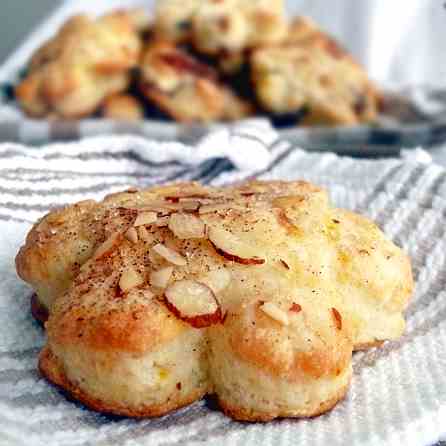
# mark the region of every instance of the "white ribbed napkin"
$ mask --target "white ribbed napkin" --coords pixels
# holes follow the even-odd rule
[[[250,122],[247,126],[209,135],[195,149],[177,144],[161,144],[133,137],[101,137],[70,144],[50,146],[39,149],[7,144],[0,146],[0,446],[55,446],[154,446],[206,444],[227,446],[282,445],[403,445],[428,446],[446,432],[446,239],[444,217],[446,210],[446,174],[443,168],[429,162],[425,152],[413,152],[404,158],[372,161],[338,157],[333,154],[310,154],[279,140],[269,126]],[[30,289],[15,276],[14,257],[33,221],[53,206],[91,197],[97,198],[130,185],[147,185],[166,180],[198,179],[205,183],[222,184],[253,176],[290,179],[303,178],[327,187],[337,205],[358,210],[374,218],[387,234],[411,254],[417,284],[414,298],[407,312],[407,331],[400,341],[386,344],[381,348],[354,355],[354,381],[346,399],[325,415],[309,420],[285,420],[262,424],[248,424],[234,422],[202,401],[160,419],[140,420],[106,417],[67,400],[62,394],[40,377],[36,369],[37,354],[44,341],[44,333],[29,315]]]

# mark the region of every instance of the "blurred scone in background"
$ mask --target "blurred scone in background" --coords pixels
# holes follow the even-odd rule
[[[446,77],[446,65],[444,61],[446,54],[446,44],[444,22],[446,18],[446,10],[442,1],[436,0],[408,0],[404,2],[390,2],[386,0],[332,0],[328,3],[324,0],[287,0],[290,13],[308,15],[317,21],[323,29],[336,37],[365,67],[371,78],[380,83],[388,83],[400,85],[427,84],[438,86],[444,85]],[[8,56],[40,21],[48,15],[51,10],[61,3],[60,0],[40,0],[31,2],[26,0],[2,1],[2,12],[0,16],[0,24],[2,31],[2,38],[0,42],[0,63],[4,62]],[[146,4],[150,7],[153,1],[147,0]],[[109,2],[115,6],[117,2]]]

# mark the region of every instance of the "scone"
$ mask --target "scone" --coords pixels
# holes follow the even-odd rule
[[[105,118],[126,121],[141,121],[144,117],[144,108],[140,101],[135,97],[127,93],[118,93],[110,96],[105,99],[101,107],[101,115]]]
[[[129,84],[130,76],[129,70],[137,66],[141,48],[139,33],[143,26],[141,15],[117,12],[94,20],[84,15],[74,16],[65,23],[56,36],[43,45],[34,55],[30,62],[27,75],[16,89],[16,96],[20,104],[27,114],[36,117],[50,116],[68,118],[78,118],[94,113],[104,98],[112,94],[125,90]]]
[[[138,191],[133,190],[108,196],[103,202],[86,201],[49,214],[34,226],[16,259],[18,274],[36,290],[40,303],[51,313],[46,324],[48,341],[40,356],[39,367],[44,376],[93,409],[135,417],[158,416],[196,400],[209,393],[215,393],[225,413],[239,420],[264,421],[279,417],[313,416],[326,411],[345,395],[352,375],[351,358],[353,349],[400,336],[405,326],[402,314],[413,288],[409,259],[368,220],[353,213],[331,207],[324,191],[306,182],[254,182],[235,187],[212,188],[189,182]]]
[[[305,111],[304,124],[321,125],[352,125],[372,122],[376,119],[379,102],[379,95],[363,69],[333,40],[316,27],[309,19],[300,18],[291,24],[288,36],[282,44],[257,49],[251,56],[252,79],[257,98],[266,111],[279,115]]]
[[[166,41],[155,41],[145,49],[141,64],[141,77],[140,88],[143,95],[168,115],[182,123],[220,121],[240,119],[253,113],[252,105],[238,97],[230,89],[219,82],[217,73],[213,68],[199,61],[185,51]]]
[[[284,18],[284,0],[192,0],[185,2],[177,0],[160,0],[157,4],[155,17],[156,31],[161,38],[177,42],[192,41],[196,48],[200,51],[207,54],[217,54],[223,51],[237,52],[260,45],[279,41],[286,34],[286,22]]]

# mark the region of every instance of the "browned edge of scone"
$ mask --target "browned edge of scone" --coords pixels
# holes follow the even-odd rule
[[[48,311],[40,302],[36,293],[32,293],[30,300],[31,309],[31,313],[35,320],[41,324],[42,326],[48,319],[49,315]]]
[[[257,422],[265,422],[288,417],[278,417],[274,414],[252,410],[248,410],[231,405],[218,397],[218,404],[226,415],[238,421]],[[350,385],[350,380],[344,387],[340,389],[336,395],[328,400],[323,402],[315,412],[309,413],[302,413],[298,415],[298,418],[314,418],[332,409],[339,402],[345,398],[348,392]]]
[[[122,406],[109,404],[99,399],[91,397],[68,380],[63,370],[59,365],[57,360],[48,347],[44,347],[39,356],[38,367],[41,374],[49,381],[64,391],[74,400],[80,402],[89,408],[98,412],[108,414],[136,418],[145,418],[158,417],[169,413],[173,411],[189,405],[198,400],[202,399],[207,394],[207,389],[194,392],[182,398],[169,398],[166,403],[149,406],[142,406],[137,409],[132,409]]]

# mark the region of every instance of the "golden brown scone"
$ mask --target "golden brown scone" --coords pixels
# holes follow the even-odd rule
[[[94,20],[84,15],[75,16],[68,20],[55,36],[36,51],[30,62],[27,77],[16,87],[16,97],[27,114],[37,117],[52,116],[67,118],[77,118],[88,115],[95,111],[106,96],[126,89],[129,83],[129,70],[137,65],[140,53],[141,44],[138,32],[138,26],[130,14],[116,12]]]
[[[261,45],[279,41],[286,34],[286,22],[284,18],[284,0],[191,0],[184,2],[177,0],[159,0],[157,4],[155,18],[156,32],[160,38],[177,42],[192,41],[198,51],[208,54],[218,54],[223,51],[239,51]]]
[[[46,377],[95,410],[131,416],[157,416],[193,401],[208,393],[216,393],[224,412],[237,419],[253,421],[285,417],[313,416],[326,411],[345,395],[351,378],[351,350],[400,336],[405,326],[402,314],[413,288],[409,259],[379,231],[371,221],[350,212],[332,208],[324,191],[306,182],[254,182],[235,187],[207,188],[191,182],[111,195],[100,203],[86,202],[49,214],[33,228],[16,259],[18,274],[32,285],[51,314],[46,325],[48,342],[40,357],[40,369]]]
[[[123,93],[119,93],[107,97],[104,101],[101,108],[101,115],[106,118],[111,119],[129,121],[141,121],[144,117],[144,110],[143,106],[137,98],[129,94]]]
[[[253,113],[253,108],[249,103],[236,96],[229,88],[219,83],[216,71],[208,65],[200,62],[191,55],[167,41],[158,41],[149,45],[144,53],[141,64],[141,83],[140,88],[144,96],[167,114],[180,122],[208,122],[222,120],[240,119]]]
[[[324,33],[309,19],[298,18],[291,25],[286,39],[279,45],[260,48],[251,55],[252,79],[258,100],[267,111],[279,115],[305,110],[304,124],[313,125],[352,125],[371,122],[376,119],[380,97],[376,89],[368,78],[364,70],[332,39]]]

